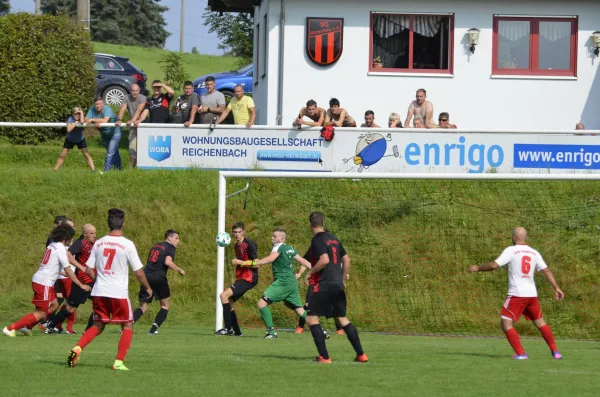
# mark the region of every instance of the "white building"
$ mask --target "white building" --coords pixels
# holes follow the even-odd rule
[[[398,112],[404,122],[408,107],[418,88],[425,88],[434,106],[434,121],[440,112],[450,112],[452,122],[465,129],[573,129],[578,122],[583,122],[587,129],[600,129],[600,78],[596,46],[600,46],[600,37],[595,41],[592,34],[600,29],[600,1],[596,0],[452,0],[407,1],[381,0],[364,1],[352,0],[320,1],[312,0],[210,0],[213,10],[234,11],[253,11],[255,19],[255,57],[254,96],[258,113],[257,124],[289,126],[308,99],[315,99],[321,107],[327,108],[329,99],[335,96],[360,125],[366,110],[374,110],[378,124],[385,126],[390,112]],[[307,18],[343,18],[342,53],[334,64],[325,66],[314,63],[307,51]],[[472,54],[468,30],[480,29],[478,42]],[[316,58],[334,60],[340,51],[324,51]],[[333,35],[318,37],[322,44],[339,45]],[[380,57],[382,65],[373,65],[376,57]]]

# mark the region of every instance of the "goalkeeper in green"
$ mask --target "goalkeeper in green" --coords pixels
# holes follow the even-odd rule
[[[300,256],[294,247],[286,243],[286,233],[284,229],[278,228],[273,230],[272,238],[273,248],[269,256],[259,259],[244,261],[235,259],[232,263],[236,265],[258,267],[271,263],[274,278],[274,282],[268,287],[261,298],[258,302],[258,307],[267,329],[265,339],[273,339],[278,338],[274,328],[272,314],[269,305],[275,302],[283,302],[289,308],[293,310],[302,318],[306,318],[306,313],[303,307],[298,287],[298,283],[295,276],[293,262],[297,261],[300,265],[310,269],[312,264],[301,256]]]

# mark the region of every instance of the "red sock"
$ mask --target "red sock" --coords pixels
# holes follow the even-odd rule
[[[513,349],[517,355],[524,355],[525,353],[523,348],[521,344],[519,336],[517,332],[514,328],[512,328],[505,332],[505,333],[508,340]]]
[[[557,349],[553,335],[552,331],[548,324],[547,324],[540,328],[540,330],[544,339],[552,351],[557,351]]]
[[[130,347],[132,338],[132,330],[130,329],[124,329],[120,338],[116,360],[121,360],[122,362],[125,358]]]
[[[74,312],[68,316],[67,319],[67,331],[70,333],[74,333],[73,326],[76,320],[76,312]]]
[[[84,332],[77,344],[77,346],[79,346],[83,349],[88,344],[98,335],[100,334],[100,330],[95,326],[93,326]]]
[[[34,326],[38,321],[36,317],[35,317],[33,313],[29,313],[16,322],[12,324],[7,327],[9,331],[14,330],[18,330],[25,327],[29,328]]]

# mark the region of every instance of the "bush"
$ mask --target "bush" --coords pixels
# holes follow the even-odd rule
[[[0,121],[31,122],[65,122],[73,107],[78,106],[85,108],[92,103],[95,92],[95,70],[92,44],[87,32],[67,17],[41,16],[23,13],[0,16],[0,92]],[[0,135],[17,144],[36,144],[63,135],[63,130],[51,128],[0,128]]]
[[[181,53],[169,52],[162,56],[160,61],[158,63],[162,64],[161,69],[163,72],[163,82],[172,88],[176,91],[182,90],[184,82],[188,80],[188,76],[183,65],[183,59]]]

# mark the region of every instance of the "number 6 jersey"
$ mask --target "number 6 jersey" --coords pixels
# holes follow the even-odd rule
[[[547,266],[540,253],[527,245],[516,245],[506,248],[501,255],[494,261],[501,267],[508,264],[508,296],[523,297],[537,297],[537,291],[534,279],[534,270],[540,271],[548,267]]]
[[[128,265],[135,272],[143,267],[135,246],[133,242],[122,236],[109,235],[97,240],[93,247],[89,258],[86,264],[88,267],[96,269],[96,281],[91,293],[92,296],[106,297],[120,299],[125,299],[129,297],[128,293],[129,275]]]

